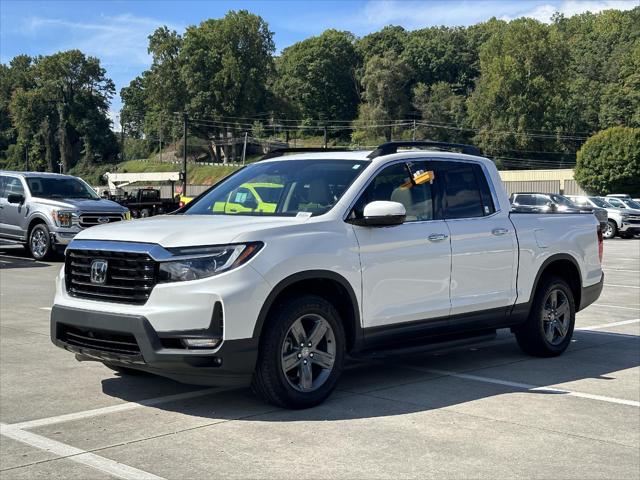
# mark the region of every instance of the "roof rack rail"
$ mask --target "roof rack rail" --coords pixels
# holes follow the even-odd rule
[[[371,159],[381,156],[397,153],[399,147],[431,147],[444,150],[460,150],[462,153],[477,156],[481,155],[481,151],[476,147],[471,145],[452,143],[433,141],[391,141],[380,145],[367,157]]]
[[[264,160],[282,156],[287,153],[300,153],[323,152],[339,152],[352,151],[348,148],[335,148],[313,147],[294,147],[290,148],[279,148],[268,152],[259,159]]]

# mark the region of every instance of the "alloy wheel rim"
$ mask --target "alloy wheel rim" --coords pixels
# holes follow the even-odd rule
[[[543,328],[546,340],[552,345],[556,346],[563,342],[569,332],[571,316],[570,306],[569,301],[565,293],[559,289],[553,289],[547,296],[543,304],[543,310],[542,314]]]
[[[613,231],[613,228],[610,223],[607,223],[607,224],[604,230],[603,235],[607,237],[611,236]]]
[[[47,243],[45,234],[42,230],[38,229],[32,234],[31,241],[32,251],[36,257],[42,257],[46,251],[47,247]]]
[[[334,367],[336,354],[336,345],[334,332],[327,320],[318,314],[307,314],[295,320],[285,336],[281,351],[281,367],[284,375],[291,387],[301,392],[307,393],[315,391],[327,381]]]

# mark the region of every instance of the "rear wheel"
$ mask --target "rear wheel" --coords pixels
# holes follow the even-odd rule
[[[43,222],[33,227],[29,234],[28,245],[29,251],[32,257],[37,260],[44,260],[50,256],[52,248],[50,233],[47,227]]]
[[[309,295],[305,295],[288,301],[270,316],[262,338],[258,361],[252,384],[254,391],[267,402],[280,407],[296,409],[312,407],[321,403],[331,394],[341,374],[345,348],[345,335],[338,313],[332,304],[320,297]]]
[[[567,283],[559,277],[550,276],[543,279],[539,284],[528,319],[525,324],[514,330],[518,344],[524,352],[530,355],[545,357],[557,356],[565,351],[571,340],[575,323],[575,303],[572,291]]]
[[[151,214],[150,210],[145,208],[140,211],[140,218],[146,218],[151,216]]]
[[[609,220],[603,231],[603,238],[608,239],[614,238],[616,236],[617,232],[617,226],[615,222],[611,220]]]

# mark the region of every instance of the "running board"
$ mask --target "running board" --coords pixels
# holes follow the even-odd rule
[[[394,346],[389,348],[379,348],[352,353],[351,358],[371,360],[402,356],[406,356],[463,347],[491,341],[495,339],[497,335],[495,330],[488,332],[484,331],[480,334],[472,336],[460,336],[448,335],[440,338],[436,337],[429,340],[421,344],[414,343]]]

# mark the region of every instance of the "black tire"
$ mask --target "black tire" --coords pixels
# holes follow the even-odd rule
[[[140,218],[146,218],[151,216],[151,214],[150,210],[145,208],[140,211]]]
[[[51,256],[52,252],[51,238],[50,233],[45,223],[38,223],[29,232],[27,248],[32,257],[36,260],[45,260]]]
[[[276,406],[292,409],[301,409],[315,406],[323,402],[332,392],[341,374],[346,344],[344,329],[337,311],[334,306],[323,298],[313,295],[303,295],[296,298],[289,298],[270,313],[264,326],[260,345],[258,359],[252,382],[252,390],[266,402]],[[320,371],[315,380],[323,378],[322,383],[312,390],[302,392],[293,385],[290,375],[293,370],[303,371],[300,363],[286,374],[284,364],[285,349],[290,343],[294,323],[310,320],[317,322],[325,321],[328,325],[327,336],[331,333],[333,337],[324,337],[325,349],[331,342],[334,358],[331,368],[323,369],[314,363],[319,358],[319,350],[307,349],[305,356],[309,361],[309,371]],[[316,354],[316,360],[312,360],[308,356],[313,357],[313,350]],[[314,327],[310,327],[311,334]],[[306,366],[308,360],[304,360]]]
[[[620,234],[619,232],[619,237],[623,239],[631,239],[635,236],[633,234],[626,232],[621,232]]]
[[[132,368],[122,366],[103,362],[104,365],[110,369],[119,373],[122,375],[127,375],[136,376],[145,375],[146,372]]]
[[[606,239],[611,239],[615,237],[618,231],[617,226],[617,224],[612,220],[608,220],[608,225],[604,227],[603,234],[603,238]]]
[[[569,286],[563,279],[553,276],[548,276],[541,279],[535,294],[531,310],[525,324],[513,330],[521,350],[530,355],[541,357],[551,357],[561,355],[570,344],[575,324],[575,303],[572,291]],[[564,298],[567,302],[567,312],[568,318],[563,315],[561,321],[560,316],[555,313],[551,316],[545,315],[553,295],[556,291],[556,298]],[[553,312],[560,311],[560,305]],[[562,331],[566,332],[563,336],[559,336]],[[558,338],[553,338],[556,333]],[[550,340],[550,336],[555,340]]]

